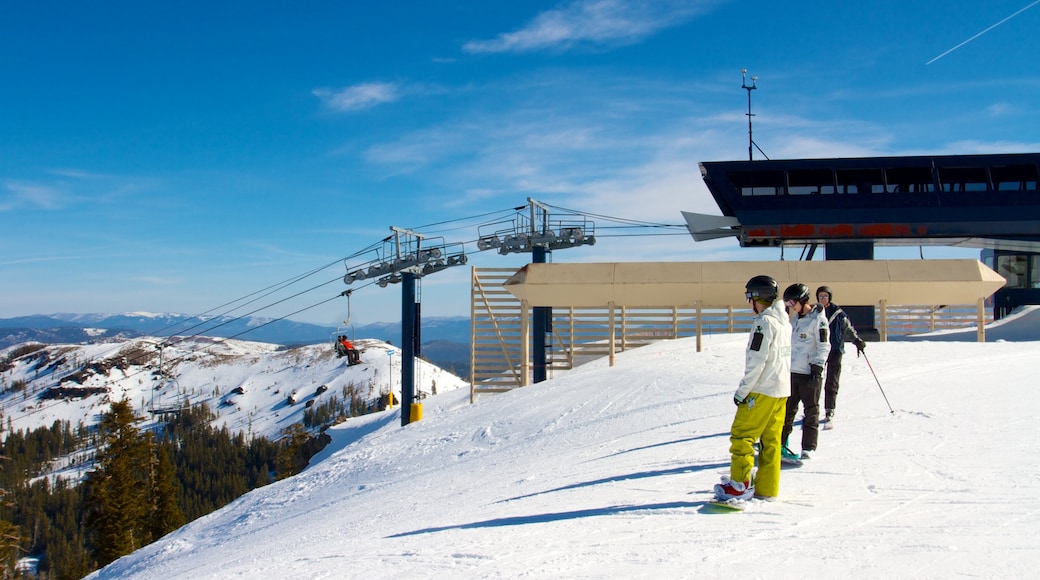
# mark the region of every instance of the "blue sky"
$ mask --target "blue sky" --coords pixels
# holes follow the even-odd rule
[[[1037,151],[1040,144],[1040,1],[928,2],[921,0],[795,3],[677,0],[311,2],[3,2],[0,11],[0,317],[57,312],[205,312],[294,276],[336,263],[286,291],[291,295],[343,275],[346,266],[335,262],[387,237],[390,225],[409,228],[524,206],[528,197],[585,212],[667,224],[682,224],[680,210],[718,213],[697,171],[697,161],[743,159],[747,156],[746,98],[739,71],[755,75],[755,141],[770,158]],[[601,228],[596,246],[554,253],[554,261],[778,259],[779,250],[741,251],[733,239],[696,244],[687,236],[611,237]],[[423,316],[468,314],[468,268],[454,268],[423,280]],[[346,315],[345,299],[311,308],[347,288],[336,282],[256,313],[334,325]],[[398,320],[398,289],[368,287],[352,297],[352,321]],[[509,268],[523,263],[524,256],[471,255],[470,265]],[[977,251],[925,248],[925,257],[975,257]],[[447,241],[471,241],[472,231],[443,232]]]

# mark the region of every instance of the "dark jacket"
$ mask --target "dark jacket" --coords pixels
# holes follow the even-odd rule
[[[852,342],[858,345],[863,343],[857,332],[851,324],[847,316],[841,308],[832,303],[825,309],[824,314],[829,322],[831,350],[838,349],[841,353],[845,353],[844,342]]]

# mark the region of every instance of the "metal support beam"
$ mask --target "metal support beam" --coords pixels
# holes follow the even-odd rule
[[[402,272],[402,318],[401,373],[401,423],[403,427],[410,423],[410,408],[415,401],[415,358],[416,354],[415,341],[415,330],[418,324],[417,320],[416,297],[416,284],[417,276],[411,272]]]
[[[549,331],[549,322],[551,315],[551,307],[538,306],[533,308],[532,326],[533,342],[532,362],[533,366],[533,382],[537,383],[545,381],[547,377],[546,369],[547,365],[546,338]],[[546,263],[547,248],[541,246],[534,246],[532,254],[532,263]]]

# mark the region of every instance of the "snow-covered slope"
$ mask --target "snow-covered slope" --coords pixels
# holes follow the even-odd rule
[[[320,404],[335,395],[342,401],[346,390],[352,388],[364,399],[374,400],[391,390],[400,395],[400,350],[378,340],[359,340],[354,343],[362,352],[360,365],[347,366],[347,358],[337,358],[329,343],[282,350],[272,344],[200,337],[175,343],[162,349],[162,374],[157,339],[138,339],[113,343],[78,345],[52,345],[13,360],[9,368],[0,373],[5,388],[0,403],[5,428],[9,417],[14,429],[32,429],[61,420],[90,425],[97,422],[111,400],[130,399],[141,417],[152,417],[149,411],[176,408],[185,403],[205,402],[220,416],[215,425],[227,425],[230,430],[276,438],[280,430],[301,420],[308,405]],[[433,365],[419,361],[415,388],[422,396],[468,386],[466,382]],[[23,380],[25,389],[11,391],[11,386]],[[13,347],[0,353],[4,359]]]
[[[1040,395],[1031,372],[1040,342],[952,343],[871,343],[866,352],[896,412],[891,414],[864,359],[847,354],[836,429],[823,432],[816,457],[803,468],[783,471],[780,502],[755,504],[743,513],[717,513],[705,507],[711,488],[728,469],[728,430],[734,411],[731,398],[742,371],[745,335],[708,337],[700,354],[693,339],[663,342],[620,354],[613,368],[598,360],[556,379],[507,394],[483,397],[471,406],[463,390],[428,398],[424,420],[401,428],[397,410],[353,419],[329,431],[335,439],[302,474],[254,491],[94,574],[92,578],[425,578],[429,577],[636,578],[877,578],[1020,577],[1032,574],[1040,535],[1040,464],[1031,460],[1040,441]]]

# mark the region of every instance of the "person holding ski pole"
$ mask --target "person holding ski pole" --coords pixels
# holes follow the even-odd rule
[[[791,325],[779,297],[777,282],[769,276],[760,275],[752,278],[746,284],[746,299],[757,316],[753,322],[745,353],[745,372],[733,397],[737,410],[731,426],[730,447],[731,458],[730,475],[714,486],[716,500],[723,502],[730,500],[747,500],[753,496],[768,500],[775,499],[779,494],[781,431],[787,399],[790,393],[790,371]],[[754,463],[754,443],[761,441],[758,469],[754,481],[750,481]]]
[[[833,293],[828,286],[820,286],[816,291],[817,302],[823,309],[829,325],[831,349],[827,358],[826,375],[824,386],[824,402],[825,418],[820,422],[831,423],[834,415],[839,386],[845,342],[851,342],[857,347],[857,357],[865,350],[866,344],[860,337],[850,322],[847,315],[840,307],[833,303]]]
[[[791,354],[791,395],[787,402],[786,416],[782,434],[782,459],[795,463],[799,460],[810,459],[817,448],[819,425],[819,400],[823,384],[823,372],[831,347],[827,320],[822,311],[809,305],[810,296],[808,286],[796,282],[784,291],[784,302],[796,315],[792,323]],[[804,411],[802,431],[801,456],[795,455],[787,445],[800,402]]]

